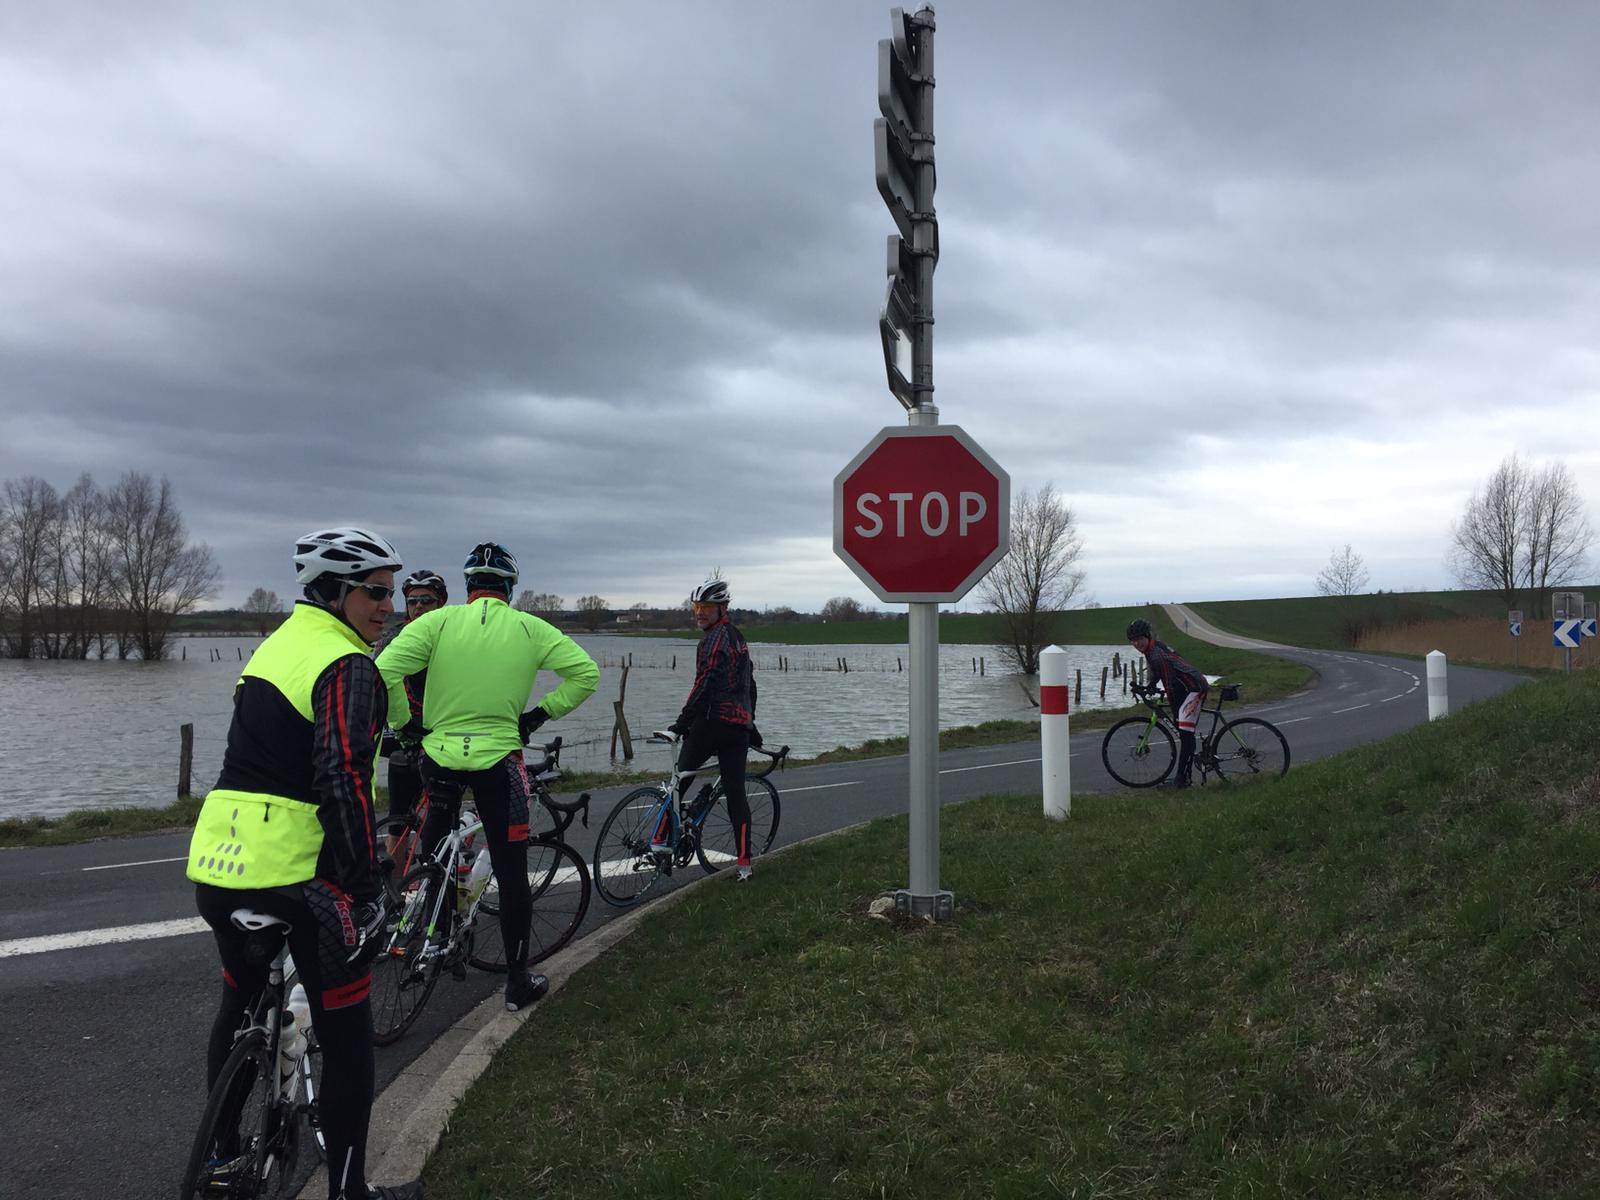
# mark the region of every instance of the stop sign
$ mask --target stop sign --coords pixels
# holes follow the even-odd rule
[[[888,427],[880,431],[834,480],[834,550],[883,602],[953,602],[962,598],[1006,554],[1009,544],[1009,477],[960,427],[945,425]]]

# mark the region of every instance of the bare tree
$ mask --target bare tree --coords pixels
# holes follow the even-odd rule
[[[88,473],[84,473],[62,499],[62,523],[64,534],[64,564],[75,607],[73,625],[74,651],[79,658],[87,658],[92,642],[98,642],[100,655],[104,656],[106,615],[104,611],[108,597],[111,552],[105,519],[105,499]]]
[[[537,593],[525,589],[518,595],[514,607],[522,611],[537,615],[547,620],[552,620],[564,609],[565,603],[563,597],[552,593]]]
[[[1349,596],[1365,591],[1370,578],[1361,555],[1354,552],[1351,544],[1347,543],[1342,551],[1336,550],[1331,553],[1329,563],[1316,577],[1316,588],[1319,593],[1326,596]]]
[[[604,620],[608,611],[608,604],[601,596],[591,594],[581,597],[577,602],[577,610],[581,622],[587,630],[593,633]]]
[[[1521,549],[1524,542],[1529,500],[1529,472],[1514,452],[1494,471],[1481,490],[1473,491],[1462,518],[1453,526],[1447,564],[1464,588],[1498,591],[1508,608],[1516,607],[1519,588]]]
[[[847,596],[837,596],[826,601],[821,610],[820,616],[824,622],[850,622],[864,620],[868,612],[859,601]]]
[[[982,582],[980,594],[985,604],[999,615],[1003,635],[1002,654],[1025,675],[1037,674],[1040,654],[1053,640],[1058,614],[1072,603],[1085,580],[1085,573],[1075,566],[1083,550],[1071,510],[1048,481],[1035,492],[1024,491],[1012,504],[1010,551]]]
[[[1571,581],[1583,568],[1593,532],[1574,481],[1564,463],[1553,463],[1538,471],[1525,465],[1514,452],[1501,463],[1480,491],[1474,491],[1461,520],[1453,526],[1447,562],[1463,587],[1497,591],[1509,609],[1517,606],[1519,593],[1524,587],[1533,589],[1535,610],[1539,608],[1548,589]]]
[[[54,570],[55,532],[61,502],[53,486],[36,476],[27,476],[18,481],[7,480],[0,498],[0,557],[4,563],[4,573],[0,577],[0,604],[8,613],[8,628],[5,640],[6,655],[15,658],[32,658],[41,635],[41,606],[47,603]]]
[[[257,587],[245,601],[242,611],[253,616],[258,633],[263,636],[276,624],[270,617],[284,611],[284,605],[276,593],[263,587]]]
[[[1577,486],[1564,462],[1554,462],[1530,478],[1526,541],[1524,549],[1524,580],[1537,593],[1546,593],[1550,588],[1575,581],[1583,569],[1593,533]]]
[[[112,576],[118,600],[127,615],[129,635],[144,659],[152,662],[165,656],[174,617],[191,611],[217,590],[220,572],[207,545],[188,543],[186,526],[178,510],[170,481],[164,477],[158,487],[147,474],[130,471],[120,479],[107,496],[107,521],[114,549]],[[126,642],[121,642],[118,653],[125,653]]]

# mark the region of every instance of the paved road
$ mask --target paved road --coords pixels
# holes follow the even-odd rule
[[[182,863],[188,835],[173,833],[51,849],[0,851],[0,1064],[8,1110],[0,1143],[4,1195],[21,1200],[67,1196],[142,1200],[171,1194],[203,1102],[203,1044],[220,986],[210,935],[200,932]],[[1283,727],[1297,764],[1386,736],[1426,720],[1426,690],[1420,662],[1374,656],[1276,648],[1270,651],[1313,666],[1319,679],[1300,695],[1257,709]],[[901,757],[789,770],[777,778],[784,800],[780,844],[907,808],[907,763]],[[1039,791],[1037,743],[948,752],[941,756],[941,799],[948,804],[999,791]],[[378,1050],[378,1086],[383,1089],[436,1037],[499,985],[476,971],[464,985],[441,979],[427,1010],[398,1046]],[[1114,790],[1098,758],[1101,731],[1088,731],[1072,740],[1074,788],[1080,792]],[[1501,691],[1519,681],[1511,674],[1455,667],[1449,677],[1453,708]],[[622,790],[596,794],[591,829],[572,831],[586,858],[604,815]],[[596,899],[586,923],[591,928],[617,915]]]

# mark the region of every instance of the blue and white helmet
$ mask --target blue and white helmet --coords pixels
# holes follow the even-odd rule
[[[468,555],[463,570],[469,582],[474,576],[485,575],[496,576],[507,581],[508,586],[515,585],[519,577],[518,565],[514,556],[499,543],[488,542],[477,545]]]
[[[380,569],[398,570],[403,564],[393,544],[379,535],[356,527],[335,527],[302,535],[296,542],[294,560],[297,569],[296,582],[306,585],[326,576],[349,578]]]

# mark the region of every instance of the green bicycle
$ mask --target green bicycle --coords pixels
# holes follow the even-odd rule
[[[1222,703],[1239,700],[1240,685],[1221,685],[1215,707],[1201,708],[1201,714],[1211,716],[1210,732],[1196,746],[1194,761],[1202,785],[1212,776],[1225,783],[1258,776],[1277,777],[1286,773],[1290,764],[1290,748],[1282,732],[1270,722],[1258,717],[1243,717],[1223,722]],[[1113,778],[1128,787],[1143,788],[1159,785],[1172,771],[1177,761],[1177,733],[1165,701],[1165,693],[1158,689],[1134,691],[1150,712],[1148,716],[1131,717],[1110,727],[1101,746],[1104,765]]]

